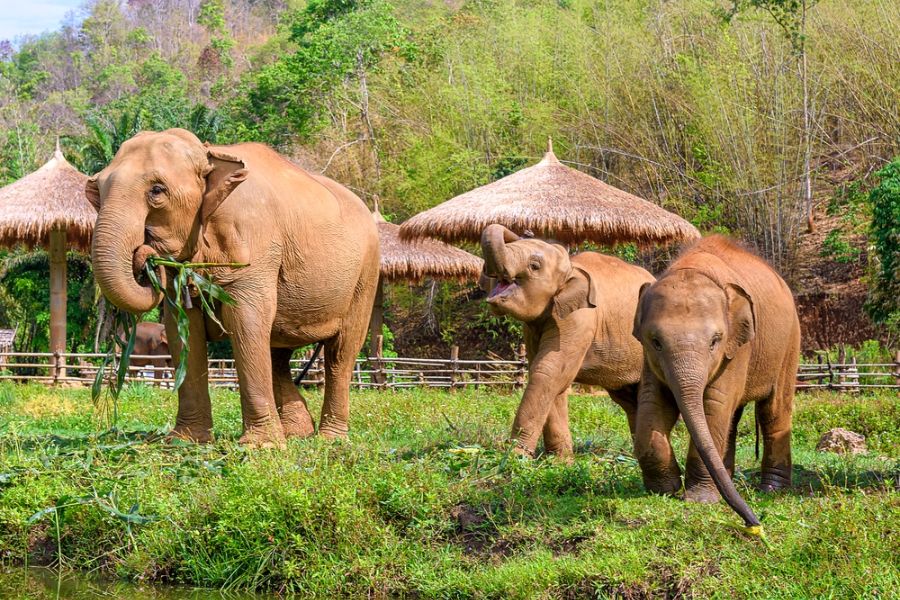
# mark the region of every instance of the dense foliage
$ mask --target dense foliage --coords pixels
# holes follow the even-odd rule
[[[873,271],[873,290],[868,307],[873,317],[876,321],[888,324],[893,330],[900,331],[900,160],[898,158],[877,172],[881,182],[869,194],[872,216],[869,232],[876,258]]]
[[[835,172],[859,179],[900,152],[900,49],[900,16],[891,0],[840,2],[753,0],[598,1],[594,0],[487,0],[427,3],[408,0],[91,0],[57,31],[0,45],[0,184],[12,181],[46,161],[56,135],[61,135],[67,157],[88,174],[103,167],[123,140],[138,130],[181,126],[219,144],[252,139],[270,143],[302,164],[340,180],[369,202],[375,193],[398,220],[538,159],[552,134],[558,155],[570,164],[682,214],[704,230],[733,232],[751,242],[792,281],[798,274],[797,243],[807,219],[806,179],[816,204],[829,197]],[[852,253],[835,234],[825,245],[830,254],[850,261]]]

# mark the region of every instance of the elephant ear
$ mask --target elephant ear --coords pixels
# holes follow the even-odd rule
[[[643,318],[643,300],[646,290],[652,285],[651,282],[645,282],[640,287],[638,295],[638,300],[635,313],[632,334],[639,342],[643,342],[640,332],[641,323]]]
[[[98,183],[98,175],[91,176],[93,177],[88,178],[85,184],[85,195],[90,204],[99,212],[100,208],[100,193]]]
[[[245,181],[249,173],[242,160],[208,146],[207,151],[208,167],[203,171],[206,179],[206,187],[203,198],[201,217],[201,223],[207,223],[209,218],[239,184]]]
[[[167,335],[165,329],[163,329],[160,333],[160,346],[164,345],[168,346],[168,340]]]
[[[573,312],[583,308],[595,308],[597,300],[595,290],[588,272],[578,267],[574,267],[569,276],[553,299],[553,312],[559,319],[563,319]]]
[[[728,359],[732,359],[739,348],[753,339],[756,330],[755,309],[751,296],[739,285],[729,283],[725,287],[727,302],[728,320],[728,331],[725,349],[725,354]]]

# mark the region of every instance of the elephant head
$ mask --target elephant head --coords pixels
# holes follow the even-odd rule
[[[489,293],[488,302],[494,314],[504,314],[525,322],[533,321],[551,313],[562,319],[577,309],[596,306],[595,293],[587,272],[572,265],[567,251],[563,246],[535,239],[523,239],[501,225],[494,224],[487,227],[482,234],[481,242],[485,263],[481,284]]]
[[[190,132],[179,128],[160,132],[142,132],[123,143],[110,164],[86,182],[85,195],[98,211],[93,241],[92,256],[96,279],[103,293],[119,308],[137,313],[150,310],[163,299],[140,275],[149,255],[158,254],[185,260],[195,253],[202,226],[235,188],[247,178],[248,172],[241,160],[204,145]]]
[[[645,360],[654,375],[671,390],[693,441],[721,496],[750,525],[758,525],[759,521],[737,491],[715,446],[706,418],[704,406],[704,395],[707,386],[735,356],[739,349],[753,339],[756,329],[753,301],[743,288],[734,284],[721,284],[695,269],[680,269],[665,276],[655,283],[642,285],[634,325],[633,335],[643,344]]]

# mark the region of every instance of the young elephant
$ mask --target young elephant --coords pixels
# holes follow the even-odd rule
[[[634,324],[634,335],[644,346],[644,361],[634,442],[646,489],[661,493],[676,493],[681,487],[681,474],[668,438],[680,411],[691,437],[686,468],[685,499],[715,503],[719,492],[750,527],[760,522],[737,492],[732,481],[736,429],[745,405],[754,401],[764,443],[761,490],[770,491],[791,484],[791,414],[800,345],[799,321],[791,292],[779,275],[763,260],[719,236],[705,238],[682,254],[653,285],[642,287]]]
[[[173,366],[164,324],[149,322],[141,322],[136,325],[135,342],[130,363],[134,367],[154,366],[154,379],[164,379],[163,368]],[[117,331],[119,338],[124,340],[124,332],[121,328]],[[158,358],[136,358],[145,356]]]
[[[630,335],[629,328],[637,302],[637,292],[641,285],[654,281],[644,269],[598,253],[586,252],[570,258],[564,247],[535,239],[522,239],[501,225],[493,224],[484,229],[481,241],[485,262],[484,273],[492,286],[488,299],[492,311],[523,321],[529,368],[529,380],[515,418],[512,433],[521,454],[533,455],[542,431],[546,450],[557,455],[572,455],[572,440],[568,423],[567,390],[573,382],[602,386],[626,412],[630,430],[634,431],[637,389],[642,363],[641,347]]]

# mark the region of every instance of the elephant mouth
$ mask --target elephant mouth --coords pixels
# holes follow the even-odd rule
[[[488,297],[488,301],[493,300],[495,301],[500,300],[510,295],[518,285],[514,282],[509,281],[509,282],[500,280],[491,291]]]

